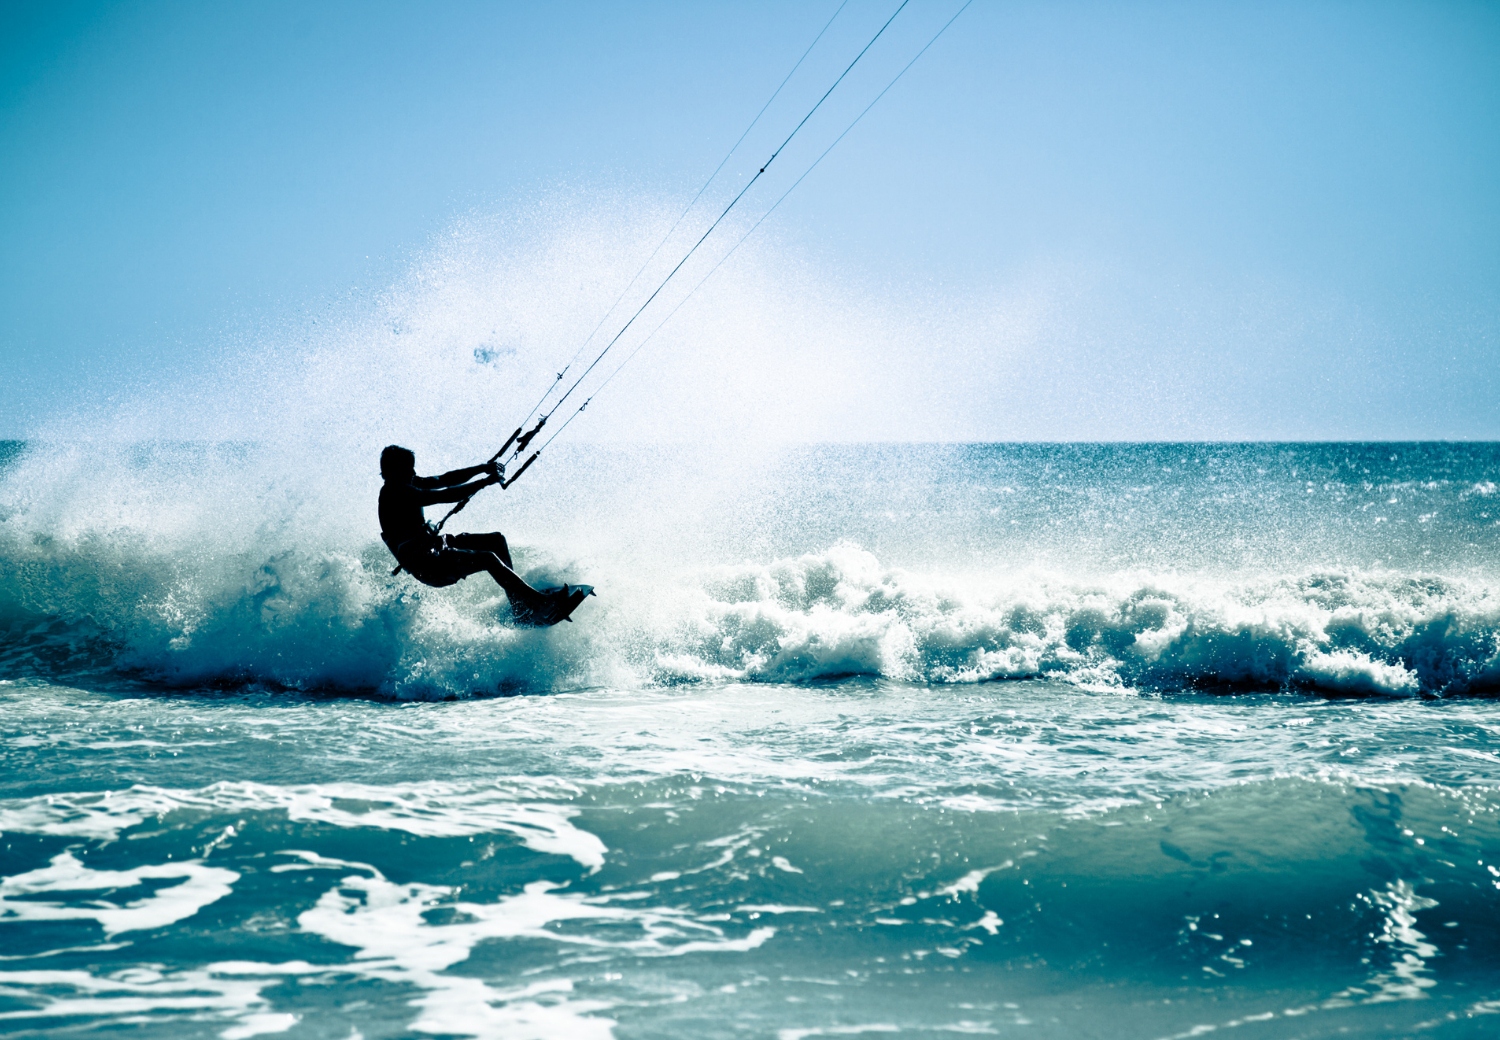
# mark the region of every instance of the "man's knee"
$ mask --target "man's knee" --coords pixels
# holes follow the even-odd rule
[[[462,548],[497,553],[503,557],[508,553],[508,544],[502,533],[494,532],[485,534],[462,534],[450,537],[450,544]]]
[[[497,555],[503,563],[510,567],[511,559],[506,538],[501,534],[497,532],[485,536],[487,549]]]

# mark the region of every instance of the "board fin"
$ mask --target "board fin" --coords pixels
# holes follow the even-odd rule
[[[571,616],[584,599],[595,594],[592,586],[565,584],[561,586],[538,589],[539,596],[537,603],[527,606],[518,606],[512,602],[512,616],[517,626],[542,628],[551,626],[566,620],[571,621]]]

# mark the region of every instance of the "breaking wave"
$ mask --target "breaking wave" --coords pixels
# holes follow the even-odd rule
[[[1233,579],[1131,571],[1087,579],[1042,572],[952,575],[890,567],[853,543],[766,563],[691,568],[645,581],[629,574],[590,573],[603,593],[580,613],[580,623],[539,632],[511,627],[503,598],[486,580],[435,591],[389,575],[389,560],[378,543],[359,548],[165,552],[136,539],[101,534],[23,540],[10,531],[4,539],[3,660],[10,674],[57,678],[105,673],[180,686],[263,684],[294,689],[370,691],[406,699],[549,690],[587,685],[726,681],[804,683],[854,675],[937,684],[1039,678],[1162,689],[1202,687],[1303,688],[1350,695],[1449,695],[1500,689],[1500,596],[1483,580],[1351,570]],[[581,577],[566,567],[524,561],[532,580]]]
[[[1414,694],[1471,691],[1500,685],[1500,600],[1489,589],[1433,576],[1327,573],[1237,582],[1130,573],[1088,583],[1035,575],[994,582],[948,582],[881,566],[873,554],[842,544],[829,551],[761,567],[726,568],[703,582],[695,609],[658,653],[663,675],[728,677],[797,682],[844,674],[866,674],[928,682],[968,682],[1050,676],[1080,681],[1165,686],[1212,684],[1309,687],[1348,693]]]

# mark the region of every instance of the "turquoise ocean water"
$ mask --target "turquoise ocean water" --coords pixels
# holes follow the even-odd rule
[[[183,1037],[802,1037],[835,1036],[1168,1037],[1497,1036],[1500,1019],[1500,445],[858,445],[770,449],[733,456],[668,448],[559,450],[513,491],[474,503],[460,528],[506,530],[533,580],[589,580],[600,588],[571,626],[513,630],[487,577],[435,591],[393,576],[374,527],[375,464],[314,477],[283,449],[255,443],[143,443],[111,448],[54,441],[0,450],[0,1034]]]

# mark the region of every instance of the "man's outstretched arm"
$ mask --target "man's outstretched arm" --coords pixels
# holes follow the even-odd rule
[[[421,506],[456,502],[468,497],[486,487],[499,482],[498,477],[491,476],[468,483],[450,487],[415,487],[415,497]],[[478,471],[483,471],[485,467],[478,467]]]
[[[466,467],[447,472],[436,476],[426,477],[416,477],[413,481],[414,486],[428,489],[449,487],[461,484],[485,472],[494,475],[493,467],[489,464],[482,464],[476,466]]]

